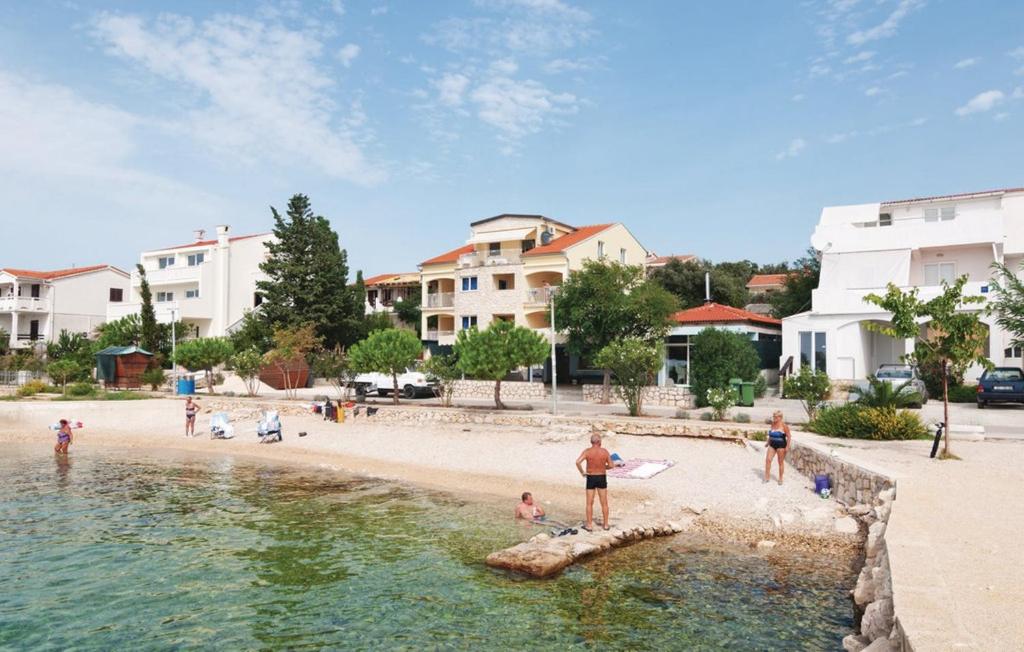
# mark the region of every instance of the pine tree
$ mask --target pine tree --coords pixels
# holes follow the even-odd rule
[[[366,303],[366,290],[362,270],[357,270],[353,288],[353,300],[356,306],[364,307]]]
[[[269,279],[257,282],[257,288],[263,299],[261,314],[274,328],[289,328],[312,323],[318,336],[328,348],[351,343],[358,334],[355,325],[360,321],[363,306],[356,304],[353,290],[348,287],[347,252],[339,246],[338,236],[326,218],[313,213],[307,196],[298,193],[290,199],[286,216],[282,217],[272,206],[276,242],[268,243],[269,258],[259,266]]]
[[[140,276],[140,284],[141,307],[140,318],[141,322],[140,337],[140,347],[151,353],[157,353],[159,349],[159,332],[152,300],[152,295],[146,275],[145,269],[142,264],[137,264],[137,269]]]

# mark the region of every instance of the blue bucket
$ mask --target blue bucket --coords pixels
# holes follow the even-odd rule
[[[825,489],[831,489],[831,485],[830,481],[829,476],[825,475],[815,475],[815,493],[819,494]]]
[[[194,378],[179,378],[177,381],[177,395],[191,395],[195,394],[195,382]]]

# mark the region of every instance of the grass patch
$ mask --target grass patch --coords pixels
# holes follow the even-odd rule
[[[752,431],[745,433],[745,437],[749,440],[762,442],[767,440],[767,433],[759,430],[757,431]]]
[[[53,401],[82,401],[97,400],[101,401],[106,400],[118,401],[137,400],[144,400],[152,398],[149,394],[133,391],[121,390],[119,391],[99,391],[92,394],[74,396],[70,395],[53,397]]]
[[[953,460],[962,461],[962,458],[952,453],[948,453],[944,451],[940,451],[936,458],[943,460]]]

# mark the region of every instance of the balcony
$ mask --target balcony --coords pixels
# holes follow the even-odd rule
[[[437,308],[449,308],[454,306],[454,292],[439,292],[437,293],[429,293],[425,295],[425,300],[423,307],[428,309]]]
[[[458,260],[457,266],[461,268],[466,268],[486,266],[494,266],[520,264],[522,253],[521,249],[503,249],[494,251],[490,250],[486,251],[479,251],[461,255]]]
[[[169,302],[157,302],[153,304],[157,320],[162,323],[170,323],[172,319],[172,310],[177,310],[177,316],[178,320],[187,319],[213,319],[213,302],[205,297],[198,297]],[[129,315],[141,312],[141,302],[125,302],[123,303],[107,303],[106,321],[113,321]]]
[[[191,266],[175,266],[162,269],[146,269],[146,276],[150,286],[199,282],[204,275],[206,263],[197,265]],[[133,286],[141,286],[141,278],[137,270],[131,273],[131,282]]]
[[[0,298],[0,312],[37,312],[46,313],[50,311],[50,299],[45,297],[4,296]]]
[[[876,287],[874,288],[839,289],[816,289],[812,291],[812,309],[814,313],[825,314],[844,314],[883,313],[881,309],[876,306],[865,301],[864,297],[869,294],[884,296],[887,291],[887,287]],[[970,282],[965,285],[963,292],[964,296],[980,296],[985,298],[989,297],[988,291],[990,286],[990,282]],[[928,301],[940,295],[943,291],[942,286],[919,286],[918,298],[923,301]],[[898,288],[905,292],[913,286],[905,286]],[[972,304],[976,307],[981,307],[985,304]]]
[[[453,338],[456,333],[452,330],[428,330],[424,332],[424,340],[438,341],[444,338]]]
[[[558,286],[549,286],[551,287],[528,288],[525,303],[528,304],[548,304],[550,301],[553,294],[557,292]]]

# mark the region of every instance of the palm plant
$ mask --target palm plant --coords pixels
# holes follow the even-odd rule
[[[917,391],[912,388],[909,380],[899,385],[894,384],[878,379],[874,376],[869,376],[867,387],[855,386],[850,388],[850,393],[855,395],[857,404],[867,407],[902,409],[913,407],[919,407],[923,402],[923,397]]]

